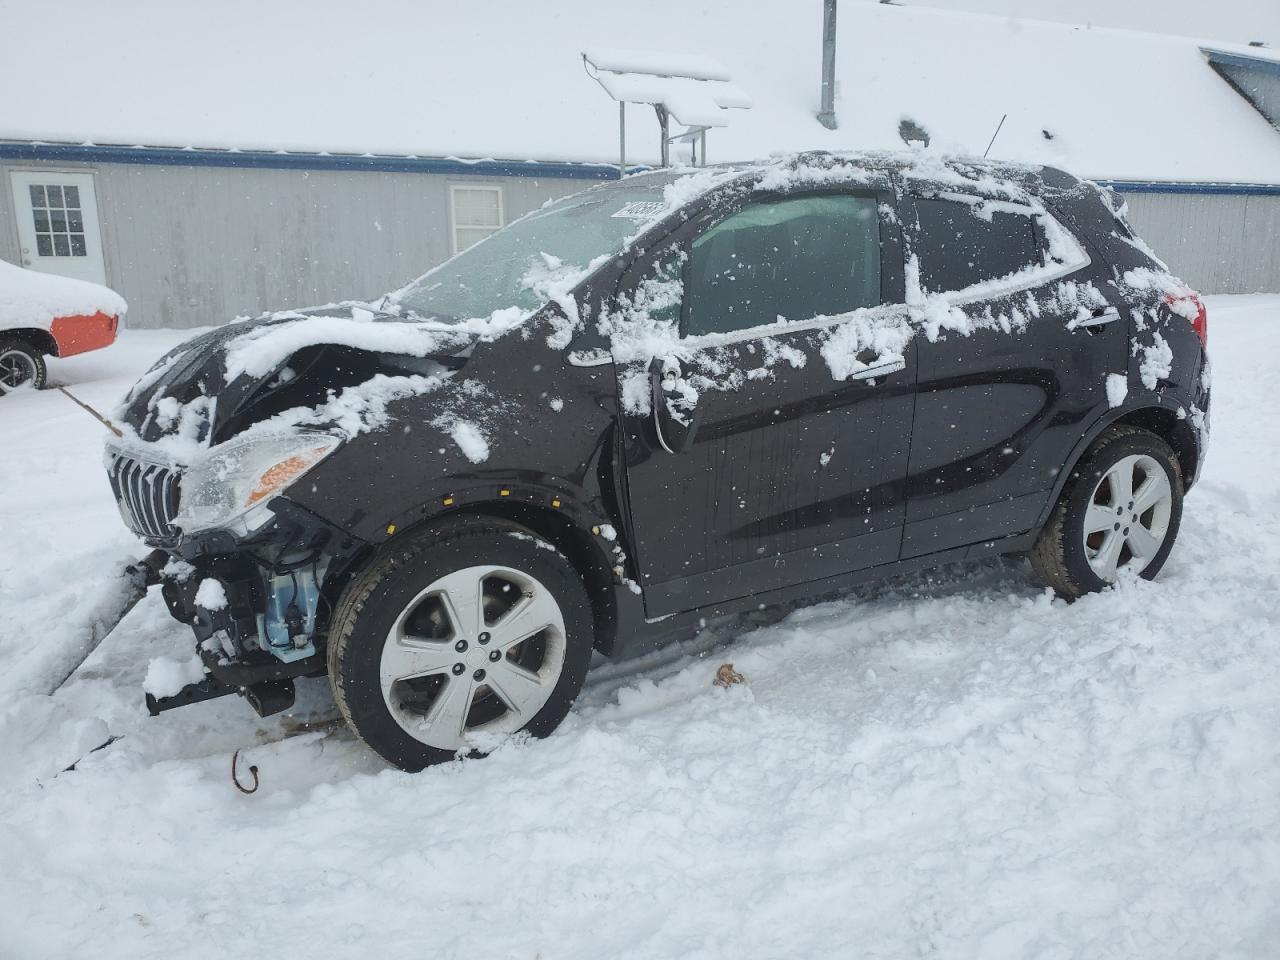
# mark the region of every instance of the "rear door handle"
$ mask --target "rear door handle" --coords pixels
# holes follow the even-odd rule
[[[1092,316],[1081,320],[1073,320],[1068,325],[1068,329],[1099,327],[1120,320],[1121,316],[1118,308],[1110,307],[1096,313]]]
[[[904,357],[895,357],[868,366],[851,374],[847,379],[852,380],[867,380],[885,376],[905,370],[906,365]]]

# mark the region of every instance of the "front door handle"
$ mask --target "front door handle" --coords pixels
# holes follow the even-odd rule
[[[1080,320],[1073,320],[1068,323],[1068,329],[1087,328],[1097,328],[1112,323],[1121,319],[1121,315],[1119,309],[1115,307],[1109,307],[1096,312],[1090,317]]]
[[[869,380],[903,371],[906,367],[905,359],[901,357],[893,357],[872,364],[851,374],[847,379],[852,380]]]
[[[650,367],[653,389],[652,399],[654,427],[660,447],[669,453],[678,453],[686,450],[692,441],[696,426],[695,421],[697,413],[696,401],[691,403],[682,388],[683,372],[677,359],[669,357],[654,360]]]

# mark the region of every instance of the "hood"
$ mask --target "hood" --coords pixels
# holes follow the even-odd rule
[[[203,447],[219,443],[251,425],[288,409],[321,406],[333,393],[379,376],[425,376],[460,369],[484,332],[471,325],[391,315],[364,303],[344,303],[299,312],[291,311],[235,322],[199,335],[171,350],[138,381],[115,412],[115,420],[135,439],[149,444],[168,440]],[[179,444],[168,443],[172,454]]]

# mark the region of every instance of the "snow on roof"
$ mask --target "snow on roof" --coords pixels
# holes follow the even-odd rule
[[[732,79],[727,69],[718,61],[711,57],[686,54],[675,54],[665,51],[643,51],[627,49],[592,47],[582,52],[598,69],[619,73],[637,73],[673,77],[683,77],[697,80],[726,82]]]
[[[928,130],[933,149],[980,155],[1007,112],[992,157],[1059,165],[1083,175],[1109,179],[1280,183],[1280,135],[1207,65],[1196,41],[1185,38],[847,0],[839,7],[837,129],[829,132],[817,122],[821,52],[821,4],[735,0],[651,0],[640,7],[576,0],[427,4],[398,0],[317,7],[302,0],[231,0],[187,14],[160,0],[123,0],[114,4],[55,0],[48,4],[9,4],[4,11],[6,33],[39,38],[53,19],[78,25],[58,36],[61,63],[93,65],[91,82],[80,69],[49,69],[46,44],[16,44],[0,62],[0,81],[23,94],[6,100],[0,133],[6,139],[336,152],[604,162],[616,161],[618,109],[584,70],[582,50],[596,50],[628,66],[628,52],[610,49],[615,43],[667,52],[673,63],[727,71],[755,105],[708,135],[710,160],[744,159],[797,149],[901,148],[898,127],[906,117]],[[646,108],[627,110],[628,160],[653,162],[658,157],[657,124]]]

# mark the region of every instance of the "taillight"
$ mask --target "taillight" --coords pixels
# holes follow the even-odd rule
[[[1207,348],[1207,312],[1205,304],[1198,294],[1193,291],[1181,295],[1166,295],[1164,301],[1174,312],[1187,318],[1200,341],[1203,348]]]

